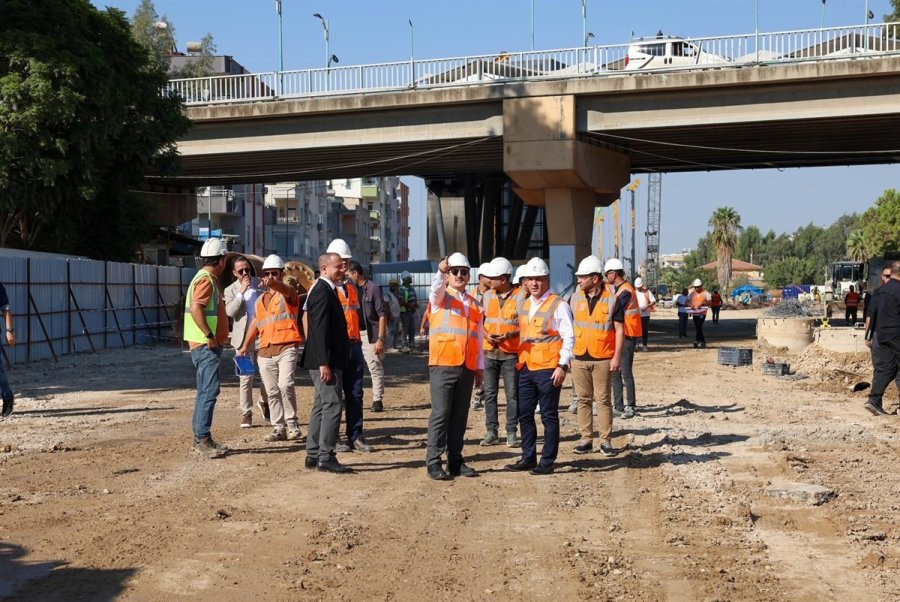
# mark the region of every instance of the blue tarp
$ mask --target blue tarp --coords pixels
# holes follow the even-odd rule
[[[764,292],[763,290],[755,286],[748,284],[739,287],[733,290],[731,294],[732,298],[735,298],[743,295],[756,296],[762,295]]]
[[[802,287],[795,285],[787,285],[782,290],[782,299],[798,298],[800,294],[802,294],[809,291],[804,291]]]

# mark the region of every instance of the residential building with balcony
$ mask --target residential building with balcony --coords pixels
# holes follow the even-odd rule
[[[203,241],[211,236],[223,239],[230,250],[244,253],[260,255],[265,252],[265,225],[267,217],[265,209],[265,187],[260,184],[243,184],[239,185],[202,187],[196,189],[196,205],[197,217],[179,227],[180,232]]]

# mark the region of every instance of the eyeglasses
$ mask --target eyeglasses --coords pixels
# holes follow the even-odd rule
[[[277,276],[281,274],[281,272],[277,270],[273,270],[275,271],[267,271],[263,272],[264,276],[269,277],[273,276]]]
[[[251,272],[252,271],[248,268],[244,268],[244,269],[237,270],[237,273],[240,274],[250,274]]]
[[[457,276],[467,276],[469,273],[469,269],[463,268],[451,268],[449,271],[452,275]]]

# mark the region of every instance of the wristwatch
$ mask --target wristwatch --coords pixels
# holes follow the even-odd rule
[[[571,367],[567,364],[560,364],[557,366],[565,371],[563,372],[568,372],[570,368]]]
[[[14,328],[7,328],[7,332],[9,333],[13,333],[15,332]]]
[[[207,339],[213,339],[215,336],[213,332],[210,332],[205,335]]]

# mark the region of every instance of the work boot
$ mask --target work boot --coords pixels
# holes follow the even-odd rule
[[[300,428],[298,424],[292,423],[287,426],[287,435],[286,433],[287,440],[298,441],[302,439],[302,433]]]
[[[521,446],[517,436],[516,432],[512,432],[507,434],[506,446],[510,448],[515,448]]]
[[[626,406],[622,415],[622,419],[627,419],[634,418],[635,414],[635,410],[634,406]]]
[[[480,443],[481,446],[490,446],[499,444],[500,440],[496,432],[492,431],[488,431],[484,438]]]
[[[571,413],[576,414],[577,412],[578,404],[578,400],[577,399],[573,399],[568,408],[568,412]]]
[[[0,416],[6,417],[10,415],[13,411],[14,399],[13,395],[9,395],[2,398],[2,411],[0,411]]]
[[[370,409],[370,411],[375,412],[383,412],[384,410],[383,404],[381,400],[376,400],[378,401],[374,401]]]
[[[286,441],[287,437],[286,433],[284,429],[275,428],[270,434],[265,437],[265,441],[268,442]]]
[[[194,443],[192,449],[197,453],[203,457],[210,459],[216,458],[224,456],[225,452],[219,449],[211,438],[212,437],[205,437]]]

